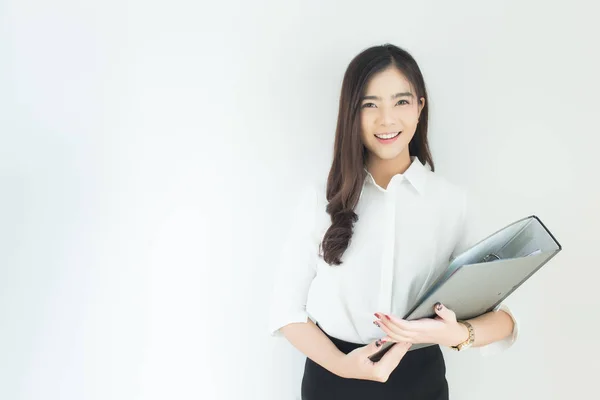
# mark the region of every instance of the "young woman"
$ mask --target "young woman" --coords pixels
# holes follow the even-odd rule
[[[295,211],[274,286],[270,326],[272,335],[282,335],[307,356],[301,388],[303,400],[338,399],[449,399],[445,364],[440,345],[462,350],[468,347],[478,347],[485,354],[512,346],[517,336],[517,323],[504,303],[491,312],[467,321],[458,321],[453,311],[441,305],[435,307],[435,318],[408,321],[401,319],[426,287],[435,280],[451,259],[476,241],[471,227],[466,192],[436,174],[427,139],[428,99],[423,76],[413,57],[403,49],[387,44],[366,49],[351,61],[343,79],[332,163],[327,182],[308,189],[303,194]],[[386,341],[396,342],[380,361],[372,362],[369,358]],[[417,343],[436,343],[431,346],[408,351]]]

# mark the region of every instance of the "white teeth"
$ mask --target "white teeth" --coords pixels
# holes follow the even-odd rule
[[[389,139],[393,138],[399,134],[401,132],[395,132],[397,133],[385,134],[380,135],[376,134],[375,136],[382,139]]]

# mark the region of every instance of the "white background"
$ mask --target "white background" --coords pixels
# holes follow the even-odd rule
[[[537,213],[556,235],[565,250],[510,297],[523,326],[519,341],[506,353],[486,359],[475,353],[445,353],[453,399],[588,398],[597,392],[598,316],[600,197],[598,156],[600,71],[598,5],[589,1],[369,1],[119,1],[107,2],[3,0],[0,11],[0,399],[296,399],[305,358],[286,342],[268,337],[266,313],[276,252],[283,240],[287,214],[301,183],[328,172],[341,80],[350,59],[368,46],[390,42],[411,51],[422,69],[430,95],[430,138],[438,172],[480,196],[490,227],[497,228],[522,216]]]

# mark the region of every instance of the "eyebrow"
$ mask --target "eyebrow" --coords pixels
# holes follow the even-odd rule
[[[403,92],[401,93],[397,93],[391,96],[391,99],[394,99],[400,97],[414,97],[412,93],[410,92]],[[363,96],[361,99],[361,101],[368,100],[381,100],[381,97],[377,96],[369,95],[371,96]]]

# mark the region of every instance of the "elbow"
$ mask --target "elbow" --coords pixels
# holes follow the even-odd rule
[[[479,347],[480,353],[484,356],[489,356],[502,353],[512,347],[517,341],[519,334],[519,323],[512,312],[506,306],[502,305],[496,312],[502,316],[501,331],[504,332],[500,335],[500,339],[486,345]]]

